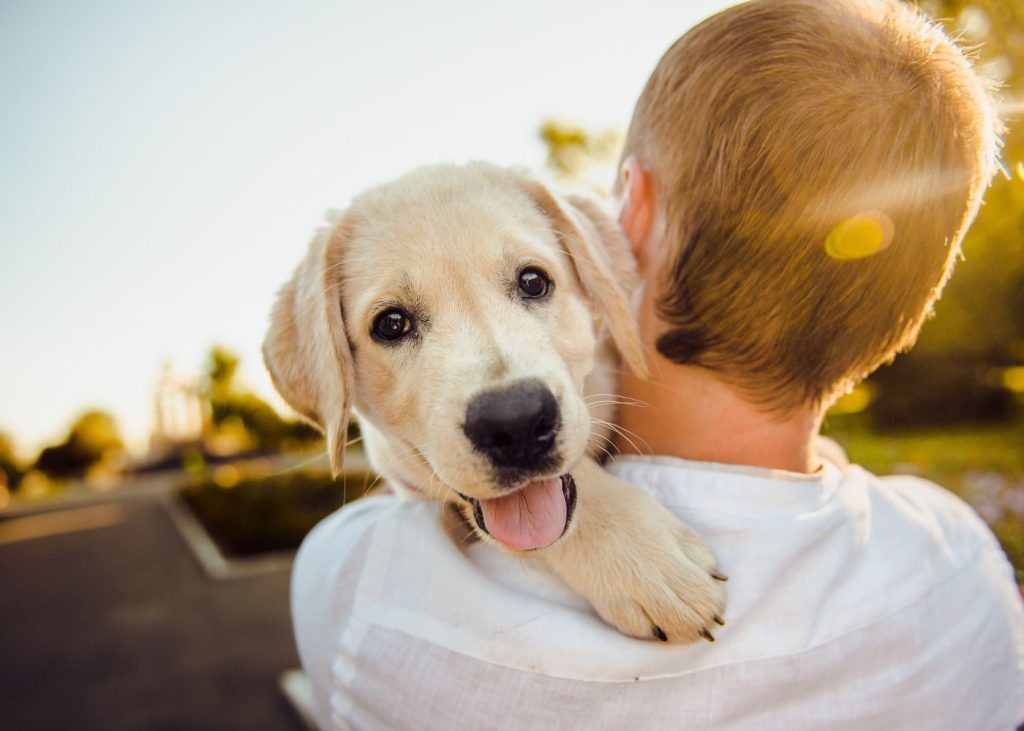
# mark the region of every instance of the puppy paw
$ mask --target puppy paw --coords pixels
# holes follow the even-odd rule
[[[574,529],[556,544],[541,552],[548,564],[569,584],[586,597],[602,618],[623,633],[637,638],[668,642],[714,641],[716,631],[724,625],[725,577],[718,568],[715,556],[704,541],[644,491],[608,475],[599,466],[584,462],[574,473],[579,493]]]
[[[602,618],[625,634],[642,639],[681,643],[702,640],[715,642],[715,633],[724,624],[725,596],[723,583],[726,577],[720,573],[709,549],[694,533],[678,523],[671,515],[654,518],[649,513],[644,516],[646,538],[635,545],[629,561],[611,554],[601,555],[596,563],[615,578],[611,581],[593,581],[587,594],[594,608]]]

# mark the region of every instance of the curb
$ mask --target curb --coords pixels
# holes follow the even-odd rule
[[[278,678],[278,687],[290,707],[307,731],[318,731],[319,728],[313,714],[313,694],[311,682],[302,669],[293,668],[281,672]]]
[[[233,579],[290,570],[295,554],[294,550],[270,552],[254,557],[230,558],[223,553],[178,494],[169,494],[161,502],[169,518],[202,570],[209,579],[216,580]]]

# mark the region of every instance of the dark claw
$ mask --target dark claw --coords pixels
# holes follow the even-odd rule
[[[716,614],[713,614],[713,619],[718,625],[723,626],[725,625],[725,620],[720,615]]]
[[[728,577],[716,569],[710,570],[710,575],[715,579],[723,582],[728,581]]]
[[[706,629],[701,629],[701,636],[709,642],[715,642],[714,636]]]
[[[654,637],[663,642],[667,642],[668,640],[667,636],[663,630],[658,626],[654,626],[653,631]]]

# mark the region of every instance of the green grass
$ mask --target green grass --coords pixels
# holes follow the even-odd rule
[[[877,434],[865,429],[834,424],[825,432],[844,446],[851,461],[877,474],[912,473],[946,487],[971,504],[990,525],[1017,571],[1017,582],[1024,585],[1024,423],[1010,426],[980,426],[886,434]]]

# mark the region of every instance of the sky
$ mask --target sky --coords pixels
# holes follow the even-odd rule
[[[151,426],[153,390],[165,361],[184,374],[198,375],[211,344],[224,344],[241,356],[243,383],[267,398],[274,392],[258,354],[274,294],[296,265],[326,208],[341,208],[359,190],[427,163],[479,159],[540,169],[546,153],[536,134],[546,118],[564,119],[594,129],[626,129],[634,101],[661,54],[685,29],[731,2],[533,0],[486,4],[478,0],[298,2],[178,0],[0,0],[0,426],[24,456],[62,439],[74,416],[90,406],[112,411],[130,445],[141,449]]]

